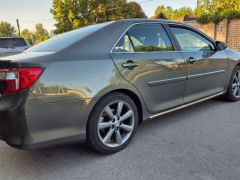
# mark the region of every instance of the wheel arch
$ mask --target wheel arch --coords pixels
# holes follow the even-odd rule
[[[239,60],[235,67],[235,69],[238,65],[240,68],[240,62]]]
[[[116,92],[124,94],[131,98],[134,102],[137,107],[138,111],[139,119],[139,124],[141,124],[144,120],[144,106],[143,102],[142,102],[140,97],[134,92],[133,91],[128,89],[121,88],[119,89],[114,89],[110,91],[107,92],[101,96],[100,97],[94,104],[89,114],[88,121],[94,109],[98,104],[99,100],[100,101],[106,96],[112,93]]]
[[[133,91],[125,89],[118,89],[116,90],[111,91],[114,92],[119,92],[124,94],[130,97],[134,102],[137,107],[138,111],[139,120],[139,124],[141,124],[143,121],[143,105],[140,99],[137,94],[136,95]]]

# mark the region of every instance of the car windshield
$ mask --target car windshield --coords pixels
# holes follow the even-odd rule
[[[10,48],[23,47],[27,46],[27,45],[24,39],[22,38],[0,38],[0,48]]]
[[[28,52],[58,52],[64,49],[77,42],[83,38],[95,32],[109,24],[110,22],[106,23],[103,23],[89,26],[81,28],[59,35],[56,36],[48,40],[37,45],[32,47],[33,48],[28,49]]]

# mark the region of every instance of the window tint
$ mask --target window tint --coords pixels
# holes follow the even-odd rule
[[[128,35],[126,33],[119,41],[115,47],[114,46],[113,52],[134,52],[131,41],[130,40]]]
[[[133,26],[119,41],[115,47],[114,46],[113,52],[142,52],[163,51],[173,51],[173,47],[167,34],[163,28],[160,24],[147,23],[145,24],[141,24]]]
[[[0,39],[0,48],[9,48],[9,40],[5,39]]]
[[[201,35],[191,30],[186,29],[177,27],[171,27],[171,30],[175,36],[178,41],[180,46],[183,51],[206,51],[213,50],[214,48],[214,46],[212,42]]]
[[[15,39],[14,42],[14,46],[17,47],[22,47],[27,46],[27,45],[24,39],[20,38],[19,39]]]
[[[25,43],[24,39],[20,38],[0,38],[0,48],[7,48],[22,47],[27,46],[26,41]]]
[[[159,24],[154,24],[148,23],[150,24],[142,24],[136,25],[129,30],[128,33],[133,43],[134,49],[137,52],[142,52],[161,51],[172,51],[173,49],[173,47],[170,41],[170,40],[162,26]]]

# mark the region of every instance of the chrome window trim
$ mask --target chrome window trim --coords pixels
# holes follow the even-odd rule
[[[113,50],[114,48],[121,39],[128,31],[131,28],[136,25],[143,24],[159,24],[163,26],[163,24],[169,25],[173,25],[180,26],[184,28],[184,27],[191,30],[195,31],[205,38],[212,42],[214,45],[215,43],[215,41],[211,38],[208,36],[204,34],[200,31],[189,25],[185,24],[169,22],[137,22],[139,23],[134,23],[128,26],[127,28],[117,40],[112,47],[109,54],[132,54],[149,53],[162,53],[167,52],[165,53],[174,52],[180,52],[178,53],[185,52],[202,52],[200,51],[186,51],[182,50],[164,51],[157,51],[139,52],[113,52]],[[168,36],[170,35],[166,32]],[[173,43],[172,46],[174,47]],[[170,41],[172,44],[171,40]]]
[[[185,53],[189,52],[187,53],[192,52],[190,53],[199,52],[205,52],[203,51],[182,51],[184,50],[180,51],[175,50],[173,51],[155,51],[141,52],[111,52],[111,54],[132,54],[147,53],[163,53],[167,52],[166,53],[174,52],[177,53],[175,52],[180,53]],[[113,49],[115,47],[114,45]]]
[[[164,23],[169,26],[169,29],[171,25],[179,26],[180,27],[184,27],[191,30],[195,31],[200,34],[206,38],[214,44],[215,44],[215,40],[211,38],[211,37],[206,34],[205,34],[199,30],[192,26],[187,24],[179,23],[175,22],[177,23],[171,22],[167,22],[169,23]]]
[[[181,28],[189,30],[199,34],[201,36],[209,41],[213,44],[214,48],[215,48],[215,40],[211,38],[211,37],[206,34],[205,34],[199,30],[195,28],[194,27],[187,24],[176,23],[170,22],[165,24],[168,25],[169,28],[173,35],[174,35],[172,31],[171,30],[171,25],[174,26]],[[181,50],[181,51],[178,52],[202,52],[200,51],[190,51]],[[179,43],[178,40],[177,43]],[[212,50],[213,52],[214,50],[214,49]]]
[[[145,52],[113,52],[109,54],[139,54],[152,53],[164,53],[175,52],[175,53],[179,51],[147,51]]]
[[[128,31],[131,28],[136,25],[143,24],[158,24],[162,26],[165,23],[161,22],[137,22],[139,23],[134,23],[128,26],[128,27],[117,40],[112,47],[110,51],[110,54],[127,54],[132,53],[130,54],[137,53],[154,53],[169,52],[176,52],[175,50],[171,51],[155,51],[139,52],[113,52],[113,50],[117,44],[121,39]],[[173,47],[174,47],[173,43],[171,41],[170,36],[169,39]],[[167,32],[165,33],[169,36]],[[166,31],[165,28],[164,30]]]

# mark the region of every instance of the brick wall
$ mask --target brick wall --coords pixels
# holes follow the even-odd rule
[[[227,41],[229,47],[234,49],[240,51],[240,19],[237,19],[229,21],[229,31]]]
[[[227,43],[229,48],[236,49],[234,50],[240,51],[240,19],[236,19],[230,20],[225,19],[219,23],[215,24],[214,23],[202,24],[191,22],[188,24],[196,28],[205,33],[211,37],[216,40],[225,42]]]

